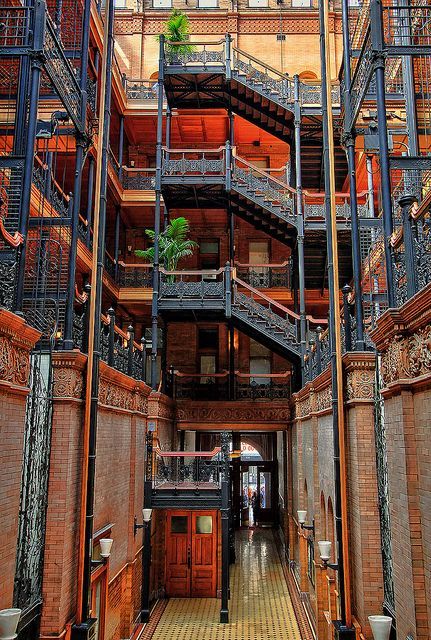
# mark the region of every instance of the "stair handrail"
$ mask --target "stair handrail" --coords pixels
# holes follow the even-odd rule
[[[226,377],[230,374],[226,369],[218,373],[193,373],[181,372],[176,370],[173,374],[177,377],[188,378],[222,378]]]
[[[320,198],[324,200],[325,196],[325,193],[319,192],[311,192],[304,189],[303,194],[305,198],[316,199]],[[350,192],[336,192],[335,195],[336,198],[350,199]],[[357,193],[357,198],[360,198],[369,195],[369,190],[364,190]]]
[[[162,150],[169,153],[169,154],[174,153],[183,153],[181,154],[190,153],[211,153],[224,152],[227,146],[223,145],[217,148],[190,148],[186,149],[178,148],[174,148],[163,145]]]
[[[271,268],[282,268],[287,266],[290,264],[290,260],[286,260],[285,262],[281,263],[252,263],[254,264],[248,263],[242,263],[235,261],[235,266],[238,267],[252,268],[255,267],[262,268],[260,267]]]
[[[234,285],[238,284],[242,287],[246,289],[251,293],[258,298],[264,299],[269,305],[278,309],[295,320],[300,320],[300,316],[296,313],[289,309],[283,305],[275,301],[268,296],[256,289],[255,289],[242,280],[235,276],[233,279]]]
[[[252,170],[252,171],[256,172],[260,174],[265,178],[270,180],[278,185],[285,190],[289,191],[291,193],[296,195],[296,189],[284,183],[277,178],[274,178],[271,174],[249,162],[240,156],[239,157],[233,149],[232,155],[234,162],[238,161],[242,163]]]
[[[159,267],[159,272],[165,275],[203,275],[201,276],[210,275],[218,275],[224,272],[225,268],[223,267],[216,270],[215,269],[199,270],[175,270],[169,271],[163,267]]]
[[[233,52],[250,60],[263,67],[272,73],[287,81],[293,86],[294,82],[292,78],[286,74],[276,69],[270,65],[237,47],[232,47]]]
[[[247,378],[249,379],[252,378],[261,378],[278,379],[291,377],[291,371],[287,371],[278,373],[268,373],[264,374],[258,373],[243,373],[238,370],[235,370],[234,374],[238,377]]]

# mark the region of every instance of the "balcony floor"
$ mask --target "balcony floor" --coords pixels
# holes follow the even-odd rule
[[[272,531],[267,529],[250,529],[236,532],[237,560],[231,569],[231,598],[229,602],[230,614],[230,624],[219,624],[220,599],[170,599],[152,636],[152,640],[165,640],[169,638],[180,640],[302,640]]]

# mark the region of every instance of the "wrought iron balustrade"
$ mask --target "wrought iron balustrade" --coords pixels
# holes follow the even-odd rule
[[[322,87],[321,83],[315,84],[301,81],[300,84],[300,98],[302,106],[321,106],[322,102]],[[331,102],[332,106],[340,105],[341,97],[340,85],[336,84],[332,84],[331,89]]]
[[[232,188],[258,203],[262,200],[269,206],[275,208],[279,216],[293,224],[295,219],[295,190],[277,179],[271,176],[270,173],[258,168],[240,157],[234,156],[232,163]]]
[[[237,263],[235,264],[237,276],[252,287],[257,289],[272,288],[286,288],[290,289],[292,285],[292,262],[290,259],[281,264],[245,264]]]
[[[153,269],[152,265],[136,264],[127,264],[123,262],[118,263],[119,268],[118,271],[117,282],[121,287],[140,288],[152,288]]]
[[[187,67],[200,66],[205,67],[214,65],[224,67],[226,59],[225,54],[225,39],[214,42],[194,42],[186,43],[182,42],[176,43],[165,41],[164,52],[164,59],[165,65]]]
[[[16,158],[10,157],[0,157],[0,217],[4,232],[8,237],[15,238],[18,231],[21,206],[23,172],[24,162],[22,158]],[[0,306],[10,310],[13,308],[17,274],[17,249],[6,240],[4,234],[0,234],[0,278],[1,282],[0,293]]]
[[[114,258],[105,250],[104,259],[104,264],[105,270],[113,280],[115,280],[116,274],[116,263]]]
[[[16,55],[18,54],[20,50],[25,49],[31,46],[33,33],[32,28],[32,21],[34,9],[31,2],[27,0],[19,4],[7,1],[0,8],[0,51],[5,54],[9,51]]]
[[[234,47],[232,49],[232,76],[242,81],[241,75],[245,76],[244,84],[274,101],[279,102],[282,106],[292,105],[294,100],[294,81],[285,74],[281,72],[244,51]]]
[[[52,207],[58,215],[59,217],[63,218],[68,216],[69,205],[70,201],[70,196],[66,195],[52,175],[49,166],[43,164],[37,156],[35,158],[35,165],[33,171],[33,184],[40,192],[41,198],[46,200]]]
[[[355,65],[351,86],[350,107],[350,113],[345,113],[346,123],[346,127],[349,129],[354,126],[360,110],[362,102],[368,91],[369,85],[371,81],[373,73],[373,66],[372,62],[374,53],[372,47],[370,26],[368,26],[363,42],[360,54]]]
[[[118,177],[120,173],[120,166],[118,161],[111,147],[109,147],[108,154],[110,164]]]
[[[197,271],[170,271],[160,268],[159,279],[159,300],[162,302],[171,299],[176,300],[180,304],[187,301],[224,300],[225,296],[225,269]]]
[[[156,181],[156,169],[150,168],[136,168],[122,167],[121,183],[124,190],[154,190]]]
[[[274,374],[247,374],[239,372],[235,372],[234,400],[269,400],[288,399],[291,395],[290,372]]]
[[[220,446],[209,452],[186,452],[164,451],[158,448],[154,448],[153,472],[152,481],[153,489],[168,489],[175,488],[179,489],[198,488],[219,489],[222,481],[222,467],[223,463]]]
[[[320,219],[325,219],[325,194],[304,192],[304,210],[305,220]],[[341,193],[336,193],[336,215],[339,220],[350,220],[351,216],[350,199],[349,194]],[[370,208],[368,202],[368,192],[357,193],[358,201],[357,209],[359,218],[366,218],[370,217]]]
[[[139,380],[145,380],[145,352],[142,342],[139,344],[134,341],[134,331],[132,326],[129,326],[127,333],[120,329],[115,323],[115,314],[112,308],[110,309],[107,316],[102,315],[100,328],[101,348],[101,359],[110,366],[123,373]]]
[[[158,86],[156,80],[140,79],[126,78],[125,83],[125,91],[128,100],[142,101],[156,103],[158,94]]]
[[[189,373],[174,371],[174,379],[173,394],[176,400],[188,399],[191,400],[205,400],[209,401],[222,400],[229,400],[229,375],[227,371],[216,373]]]
[[[225,147],[221,147],[214,150],[186,150],[168,149],[164,148],[162,152],[162,177],[168,177],[175,176],[180,178],[184,178],[198,176],[207,177],[220,176],[224,177],[226,168]]]
[[[383,7],[383,25],[384,41],[387,47],[406,47],[410,46],[419,47],[431,47],[431,8],[427,0],[423,0],[416,3],[414,3]]]
[[[46,24],[44,42],[44,57],[45,55],[44,67],[51,82],[55,88],[57,94],[60,98],[69,116],[78,130],[82,132],[84,127],[80,117],[81,93],[76,75],[76,72],[65,55],[63,47],[57,35],[55,26],[48,12],[46,12]]]
[[[252,374],[235,371],[233,375],[233,385],[230,389],[230,374],[226,371],[211,374],[195,373],[189,373],[174,371],[174,396],[175,400],[215,401],[266,400],[284,399],[289,398],[291,393],[289,372],[277,374]]]

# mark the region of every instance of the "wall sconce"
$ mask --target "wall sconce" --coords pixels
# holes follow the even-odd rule
[[[331,552],[332,542],[330,541],[318,541],[319,552],[320,558],[325,568],[330,568],[334,570],[338,570],[338,564],[334,564],[329,562],[331,556]]]
[[[392,624],[392,619],[390,616],[380,615],[373,615],[368,617],[373,635],[374,640],[389,640]]]
[[[22,610],[17,608],[10,608],[6,609],[0,610],[0,640],[14,640],[17,636],[16,631],[21,614]]]
[[[152,513],[152,509],[150,508],[144,508],[143,510],[142,508],[143,518],[143,524],[139,524],[138,525],[136,516],[135,515],[134,522],[134,536],[136,536],[137,529],[138,530],[148,526],[151,521]]]
[[[92,567],[97,567],[102,565],[106,563],[110,556],[113,542],[113,539],[109,538],[103,538],[99,540],[100,550],[100,554],[101,560],[91,560]]]
[[[305,524],[306,520],[307,512],[306,510],[298,510],[297,513],[298,521],[302,529],[312,531],[314,535],[314,531],[315,529],[314,526],[314,520],[312,525],[309,525]]]
[[[131,168],[134,168],[135,166],[135,162],[134,160],[130,160],[129,164]]]

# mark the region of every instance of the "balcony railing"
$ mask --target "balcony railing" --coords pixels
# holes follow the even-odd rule
[[[0,50],[6,51],[8,49],[19,55],[20,50],[24,49],[30,46],[33,34],[32,27],[32,17],[34,9],[28,1],[18,3],[10,1],[6,1],[0,8]]]
[[[325,219],[325,193],[315,193],[304,191],[304,208],[305,220],[310,222],[314,219]],[[339,220],[350,220],[351,216],[350,201],[350,197],[348,193],[335,193],[336,205],[336,215]],[[359,218],[367,218],[371,216],[371,210],[368,203],[368,192],[364,191],[357,194],[358,202],[358,214]]]
[[[209,452],[187,452],[163,451],[158,448],[154,448],[154,460],[153,489],[178,489],[197,488],[220,489],[222,472],[221,448],[217,447]]]
[[[153,268],[151,264],[129,264],[119,261],[118,266],[118,271],[117,282],[119,286],[129,288],[152,288]]]
[[[158,89],[157,80],[140,79],[126,78],[125,85],[125,89],[128,100],[132,100],[150,102],[155,104],[157,103]]]
[[[406,47],[410,46],[419,47],[431,47],[431,8],[427,0],[422,0],[422,2],[383,7],[383,28],[385,44],[390,47]]]
[[[156,168],[138,168],[122,167],[121,182],[123,189],[128,190],[155,190],[155,182]]]
[[[274,288],[285,288],[290,289],[292,285],[292,262],[290,259],[280,264],[247,264],[235,263],[237,277],[252,287],[257,289]]]

